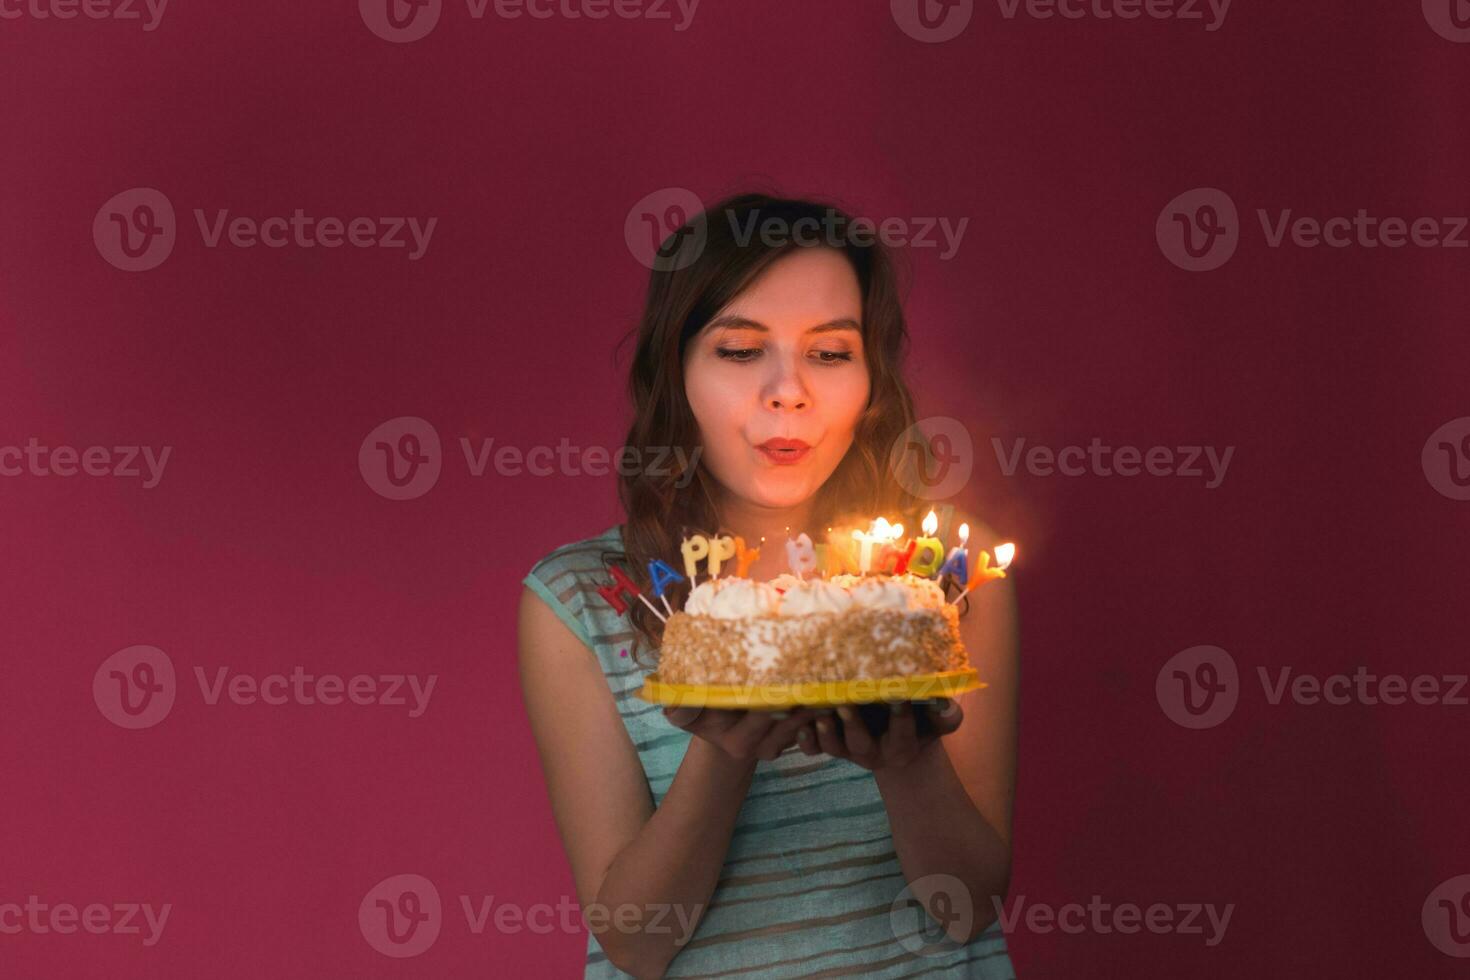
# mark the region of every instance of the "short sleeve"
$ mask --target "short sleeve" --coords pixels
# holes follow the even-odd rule
[[[550,583],[554,582],[558,575],[557,566],[544,560],[537,563],[523,579],[523,584],[537,594],[582,643],[595,652],[595,646],[584,623],[559,597]]]

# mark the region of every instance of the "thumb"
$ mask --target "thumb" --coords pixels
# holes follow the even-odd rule
[[[696,720],[703,709],[698,706],[681,706],[664,708],[664,714],[670,723],[679,728],[686,728]]]

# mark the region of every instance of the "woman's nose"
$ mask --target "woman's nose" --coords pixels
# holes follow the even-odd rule
[[[788,410],[803,410],[809,407],[810,397],[797,371],[783,367],[779,376],[772,381],[766,394],[765,401],[768,408],[775,411]]]

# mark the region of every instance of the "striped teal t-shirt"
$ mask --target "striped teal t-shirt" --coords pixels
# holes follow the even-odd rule
[[[818,976],[860,976],[864,978],[1015,978],[1004,937],[997,923],[971,944],[935,952],[921,937],[938,933],[918,908],[895,903],[906,884],[895,853],[886,811],[872,773],[850,762],[821,754],[808,757],[794,745],[774,761],[759,761],[740,813],[720,879],[692,939],[671,962],[667,977],[778,978]],[[611,581],[609,564],[623,565],[621,524],[599,535],[559,547],[535,564],[523,582],[538,594],[597,657],[617,704],[625,728],[638,753],[655,807],[667,793],[692,736],[665,720],[660,707],[636,697],[645,673],[632,659],[633,635],[630,624],[595,591]],[[585,978],[629,977],[611,964],[589,932]]]

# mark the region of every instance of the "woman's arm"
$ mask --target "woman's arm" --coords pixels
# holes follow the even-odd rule
[[[875,769],[875,779],[886,805],[900,864],[918,899],[932,911],[931,893],[939,881],[921,882],[928,875],[949,875],[959,879],[965,891],[948,897],[950,909],[965,900],[974,913],[971,929],[951,931],[951,939],[968,943],[997,919],[997,906],[1006,899],[1011,869],[1011,826],[1017,746],[1018,653],[1014,591],[1008,578],[982,584],[969,594],[970,607],[960,619],[962,639],[987,688],[962,694],[954,700],[963,711],[963,724],[942,738],[928,741],[909,765]],[[989,532],[981,526],[977,540],[989,548]]]
[[[626,732],[598,660],[529,588],[522,595],[519,617],[519,662],[522,690],[561,838],[570,861],[584,915],[612,964],[637,977],[659,977],[694,931],[717,884],[737,817],[758,760],[789,743],[802,719],[776,725],[758,718],[720,726],[730,753],[701,737],[692,738],[667,795],[655,810],[638,754]]]

